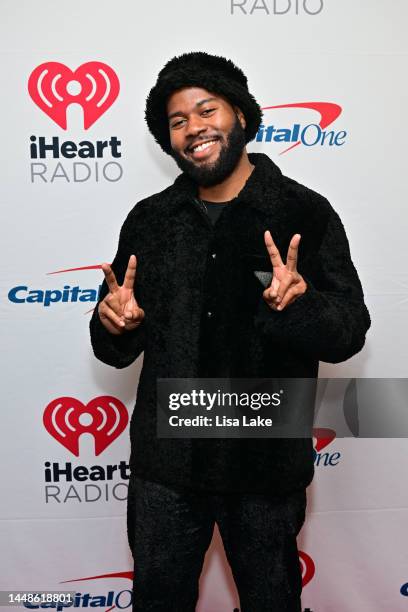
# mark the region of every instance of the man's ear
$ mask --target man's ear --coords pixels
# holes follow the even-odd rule
[[[245,117],[241,110],[238,106],[234,106],[234,109],[236,113],[242,127],[244,130],[246,127],[246,122]]]

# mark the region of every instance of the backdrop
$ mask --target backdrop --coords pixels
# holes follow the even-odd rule
[[[115,370],[95,360],[90,346],[88,325],[102,279],[100,264],[113,259],[122,222],[135,202],[166,187],[178,173],[175,164],[156,146],[144,123],[144,100],[161,67],[173,55],[192,50],[204,50],[230,57],[248,74],[250,89],[264,109],[263,126],[248,150],[266,152],[288,175],[325,195],[343,219],[373,322],[365,348],[358,356],[341,365],[321,365],[320,376],[338,378],[327,386],[322,402],[326,407],[342,400],[349,378],[405,378],[407,355],[406,321],[408,298],[406,222],[405,116],[408,92],[406,74],[408,4],[403,0],[223,0],[104,1],[2,0],[0,27],[2,71],[1,118],[2,273],[1,293],[3,400],[1,454],[2,473],[0,522],[2,590],[75,590],[75,607],[130,608],[132,564],[125,531],[129,446],[127,425],[134,403],[141,360],[124,370]],[[408,447],[406,439],[344,439],[331,427],[316,434],[316,477],[308,492],[308,517],[298,539],[304,584],[303,609],[315,612],[396,612],[408,609],[407,521],[408,493],[404,477]],[[216,531],[201,578],[199,612],[232,612],[240,602]],[[106,423],[97,430],[91,419],[98,411],[106,416]],[[384,415],[390,406],[385,393]]]

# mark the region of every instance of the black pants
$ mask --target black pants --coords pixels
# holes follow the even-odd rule
[[[206,551],[211,541],[215,521],[218,525],[240,598],[241,612],[300,612],[301,574],[296,539],[305,518],[306,495],[304,490],[278,501],[266,495],[220,495],[177,492],[165,486],[130,476],[128,503],[128,535],[134,561],[133,612],[194,612],[198,597],[198,584]]]

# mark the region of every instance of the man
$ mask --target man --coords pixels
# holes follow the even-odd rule
[[[341,220],[324,197],[282,175],[277,166],[264,154],[247,154],[246,144],[256,136],[263,113],[248,90],[246,75],[230,61],[196,51],[171,59],[162,70],[146,101],[146,118],[149,129],[163,150],[172,156],[183,172],[169,188],[138,203],[127,216],[120,234],[118,250],[112,265],[104,264],[105,281],[89,327],[96,357],[117,368],[128,367],[144,350],[144,360],[131,427],[131,473],[128,502],[128,536],[135,563],[134,611],[194,611],[203,559],[217,521],[238,590],[242,612],[300,611],[301,580],[296,537],[303,523],[306,502],[305,491],[313,476],[313,451],[311,439],[159,439],[156,432],[156,378],[226,378],[317,377],[319,360],[334,362],[346,360],[362,348],[370,321]]]

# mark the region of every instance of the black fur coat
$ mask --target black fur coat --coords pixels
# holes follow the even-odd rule
[[[340,219],[327,200],[317,193],[282,175],[278,167],[264,154],[249,154],[255,168],[241,192],[223,211],[215,226],[211,225],[197,196],[196,186],[183,174],[167,189],[140,202],[129,213],[121,230],[118,249],[112,267],[121,285],[130,254],[135,253],[138,259],[135,295],[146,316],[139,329],[117,336],[110,335],[100,322],[96,307],[90,325],[92,346],[97,359],[117,368],[127,367],[144,350],[144,361],[130,427],[132,471],[143,478],[183,488],[215,492],[250,492],[283,495],[308,485],[313,477],[313,449],[311,439],[273,439],[158,439],[156,432],[156,378],[231,377],[317,377],[319,360],[335,363],[348,359],[363,347],[370,322],[359,279],[350,257],[348,242]],[[263,236],[266,229],[270,231],[284,259],[292,234],[301,233],[298,268],[308,285],[307,292],[280,313],[269,309],[262,297],[264,286],[253,272],[272,271]],[[99,299],[105,298],[108,288],[103,282]]]

